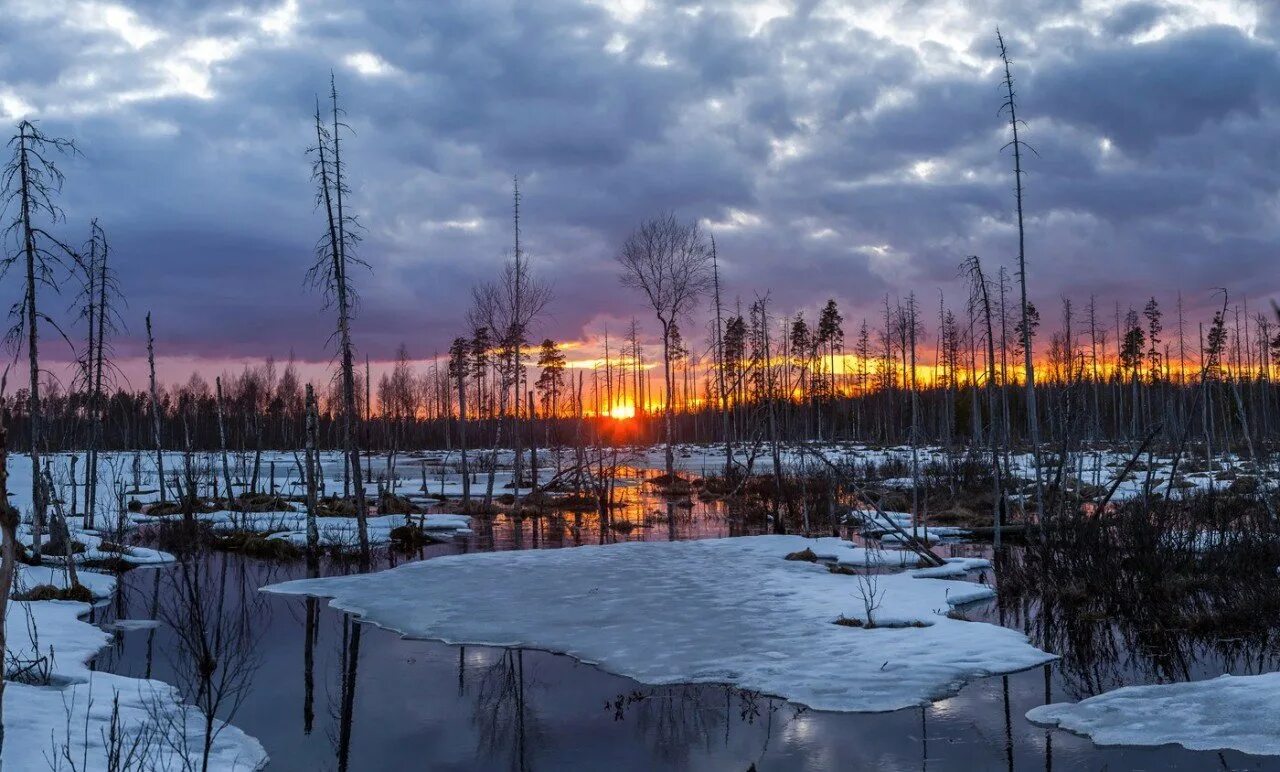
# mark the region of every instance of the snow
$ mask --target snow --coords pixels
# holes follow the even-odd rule
[[[997,626],[948,618],[945,613],[956,603],[992,597],[992,589],[971,583],[916,577],[907,572],[874,576],[885,596],[874,618],[881,625],[922,624],[918,627],[881,626],[871,629],[833,625],[838,616],[866,618],[856,594],[860,578],[830,573],[824,565],[782,559],[786,554],[811,548],[815,553],[864,562],[865,553],[838,538],[808,539],[797,536],[760,536],[668,543],[628,543],[537,551],[462,554],[425,560],[375,574],[294,581],[263,588],[270,592],[330,597],[332,605],[408,636],[482,645],[534,647],[564,653],[647,683],[725,683],[774,695],[821,710],[890,711],[954,694],[967,680],[1034,667],[1055,657],[1032,647],[1021,633]]]
[[[5,740],[2,759],[5,769],[34,770],[50,768],[49,759],[61,756],[64,746],[75,760],[88,759],[83,769],[107,769],[107,748],[104,738],[111,719],[114,698],[118,698],[121,730],[126,736],[153,735],[145,750],[149,768],[178,769],[199,766],[204,730],[199,709],[184,704],[174,688],[162,682],[89,671],[87,664],[111,639],[110,635],[78,618],[91,608],[83,603],[56,601],[10,602],[6,620],[8,654],[24,661],[39,655],[52,655],[52,669],[49,686],[7,682],[4,695]],[[235,727],[218,722],[210,758],[210,770],[258,770],[268,761],[264,750],[258,742]]]
[[[214,512],[197,514],[196,519],[209,524],[216,531],[246,531],[269,534],[269,538],[285,540],[300,546],[306,546],[307,517],[305,512],[285,511],[243,513],[223,510]],[[420,526],[429,535],[433,533],[445,534],[469,529],[471,516],[455,514],[397,514],[367,517],[366,521],[370,544],[381,545],[390,543],[392,530],[409,522]],[[317,527],[322,545],[351,546],[358,543],[358,520],[354,517],[317,517]],[[166,520],[181,520],[182,514],[155,516],[135,514],[130,519],[136,524],[153,523]]]
[[[78,564],[94,562],[118,561],[137,566],[156,566],[174,562],[175,558],[168,553],[150,548],[134,545],[118,545],[92,531],[86,531],[78,528],[78,520],[74,521],[68,520],[69,532],[72,539],[85,545],[85,550],[73,554],[73,561]],[[17,531],[18,541],[30,549],[33,545],[33,533],[29,525],[20,525]],[[43,559],[60,566],[65,559],[61,556],[43,555]],[[44,537],[47,543],[48,535]]]
[[[119,703],[118,727],[130,746],[139,737],[136,750],[143,757],[127,763],[128,768],[169,769],[199,768],[204,744],[204,720],[199,708],[183,703],[183,695],[165,682],[91,671],[88,664],[115,636],[78,618],[90,611],[90,605],[66,601],[10,602],[6,618],[8,673],[17,676],[14,668],[46,657],[45,663],[28,671],[22,682],[7,680],[4,695],[5,741],[0,761],[6,769],[27,770],[49,769],[55,760],[68,767],[64,754],[75,760],[75,768],[91,770],[108,769],[107,739],[114,705]],[[86,546],[72,558],[77,564],[116,561],[137,566],[160,566],[174,561],[173,556],[159,550],[118,543],[118,537],[84,528],[83,517],[67,516],[71,539]],[[216,770],[257,770],[266,764],[267,756],[260,743],[237,728],[216,720],[209,767]],[[45,555],[45,566],[17,565],[15,594],[39,585],[68,586],[64,557]],[[30,518],[31,466],[27,457],[10,457],[11,503]],[[128,454],[108,454],[99,490],[99,501],[104,503],[98,525],[113,530],[122,523],[115,522],[113,459],[128,458]],[[117,578],[80,566],[76,577],[97,601],[110,598],[117,590]],[[157,624],[151,620],[120,620],[110,626],[113,631],[147,629]],[[30,548],[33,536],[29,523],[18,528],[18,540]],[[56,479],[66,472],[56,466],[67,463],[69,455],[53,455]],[[139,494],[140,499],[154,498],[154,494]]]
[[[42,585],[51,585],[59,590],[68,588],[67,570],[63,567],[45,566],[32,566],[18,563],[14,587],[14,595]],[[77,569],[77,581],[88,590],[94,599],[99,600],[110,598],[116,590],[117,580],[112,575],[81,569]]]
[[[1226,675],[1203,681],[1124,687],[1074,703],[1057,703],[1034,708],[1025,715],[1031,722],[1057,727],[1090,737],[1097,745],[1127,745],[1150,746],[1177,744],[1191,750],[1213,750],[1232,749],[1255,755],[1280,755],[1280,733],[1276,728],[1275,709],[1280,702],[1280,672],[1260,675],[1240,676]]]
[[[951,578],[962,577],[970,572],[991,569],[992,565],[988,559],[982,558],[960,558],[947,558],[943,566],[933,566],[914,569],[909,573],[918,578]]]

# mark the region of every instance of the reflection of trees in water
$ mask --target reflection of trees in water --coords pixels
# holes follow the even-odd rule
[[[1137,552],[1118,545],[1073,545],[1060,548],[1033,546],[1004,555],[997,570],[1001,581],[995,612],[999,623],[1021,629],[1035,646],[1062,656],[1057,666],[1070,697],[1079,699],[1135,683],[1188,681],[1228,672],[1257,673],[1280,670],[1280,635],[1271,622],[1280,611],[1280,581],[1259,571],[1222,570],[1214,556],[1188,556],[1181,550],[1156,547]]]
[[[336,687],[330,682],[326,689],[328,710],[331,719],[325,732],[334,750],[338,772],[346,772],[350,761],[354,722],[355,706],[363,625],[347,614],[340,614],[341,634],[338,653],[339,666],[337,674],[338,680]],[[319,636],[319,607],[307,606],[308,624],[304,634],[304,730],[309,734],[313,717],[311,702],[314,697],[313,673],[315,643]],[[344,574],[350,573],[357,567],[348,563],[334,562],[331,567]]]
[[[655,468],[626,464],[621,456],[616,470],[618,483],[611,493],[614,505],[601,513],[599,506],[584,506],[581,501],[595,501],[599,492],[590,482],[600,477],[595,464],[576,488],[566,468],[551,491],[580,497],[579,505],[556,510],[550,506],[523,510],[521,515],[505,512],[492,515],[474,515],[471,538],[456,543],[478,551],[573,546],[634,541],[667,540],[671,537],[666,510],[669,499],[653,486],[643,481],[656,473]],[[675,538],[692,538],[744,535],[765,532],[767,524],[748,517],[745,511],[755,512],[749,507],[734,513],[724,500],[681,495],[675,498],[686,503],[674,509]]]
[[[329,734],[331,741],[334,745],[337,759],[337,768],[339,772],[346,772],[350,759],[360,647],[363,627],[348,615],[343,615],[342,642],[339,675],[340,682],[336,705],[332,702],[333,695],[331,691],[331,709],[337,721],[337,732],[335,736],[331,727]]]
[[[504,649],[494,662],[482,667],[474,681],[475,689],[475,700],[473,708],[473,722],[477,729],[478,753],[487,753],[496,758],[505,756],[508,768],[524,771],[531,768],[531,751],[541,745],[546,734],[530,698],[530,690],[537,685],[525,672],[523,649]],[[465,688],[465,650],[459,657],[459,681],[460,691]]]
[[[788,723],[807,712],[807,708],[756,692],[724,686],[674,685],[636,689],[607,702],[606,707],[618,722],[631,720],[655,753],[664,763],[683,766],[691,762],[690,753],[696,746],[709,750],[719,743],[728,748],[733,727],[750,727],[762,734],[759,757],[767,752],[775,733],[784,729]]]
[[[176,687],[204,713],[204,745],[202,752],[206,764],[214,739],[233,718],[246,697],[250,683],[260,664],[256,651],[258,642],[269,621],[268,605],[256,580],[250,581],[243,561],[238,561],[240,570],[229,571],[227,554],[223,553],[219,559],[197,554],[186,556],[162,574],[167,586],[159,611],[159,618],[171,630],[173,643],[166,650]]]

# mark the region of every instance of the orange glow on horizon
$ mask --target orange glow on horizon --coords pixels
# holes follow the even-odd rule
[[[624,420],[634,418],[636,413],[634,404],[621,404],[611,408],[608,414],[611,418],[618,420]]]

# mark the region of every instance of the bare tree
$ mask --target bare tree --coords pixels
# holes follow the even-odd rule
[[[1025,370],[1025,388],[1027,407],[1028,425],[1034,460],[1037,507],[1038,516],[1044,517],[1039,434],[1039,427],[1031,337],[1032,326],[1028,319],[1027,284],[1025,258],[1025,239],[1023,197],[1022,149],[1027,146],[1019,137],[1020,122],[1017,118],[1014,84],[1008,51],[999,29],[996,32],[1005,75],[1004,82],[1007,96],[1001,111],[1007,111],[1012,138],[1006,146],[1011,148],[1014,156],[1014,167],[1017,223],[1018,231],[1018,274],[1020,289],[1020,303],[1021,331]]]
[[[470,473],[468,463],[466,430],[467,413],[466,390],[465,383],[469,368],[469,341],[465,338],[460,337],[455,339],[450,349],[448,372],[456,384],[458,399],[458,431],[460,454],[460,469],[462,481],[463,511],[469,513],[471,506]]]
[[[0,380],[0,536],[4,540],[0,546],[0,653],[6,651],[7,633],[5,622],[17,561],[17,529],[19,522],[19,512],[9,504],[8,469],[7,427],[4,422],[4,416],[7,408],[3,400],[4,385]],[[0,759],[3,755],[4,738],[3,704],[5,681],[0,677]]]
[[[970,278],[975,304],[980,306],[985,324],[986,354],[986,392],[990,426],[988,431],[993,479],[993,509],[994,544],[998,549],[1001,544],[1003,494],[1000,455],[998,445],[1001,434],[998,430],[998,416],[995,393],[996,383],[996,363],[994,347],[995,336],[992,321],[992,307],[988,281],[982,270],[979,257],[975,255],[968,258],[962,266]],[[976,425],[978,421],[978,415],[976,410],[972,419]]]
[[[159,616],[173,636],[170,663],[174,680],[188,698],[201,712],[203,720],[199,749],[175,748],[187,756],[193,749],[198,755],[200,772],[208,772],[213,744],[244,702],[261,662],[259,645],[264,629],[260,623],[265,601],[248,582],[248,574],[242,570],[233,577],[227,561],[204,560],[197,554],[183,554],[175,567],[164,573],[170,586]],[[188,732],[165,732],[168,737],[186,746]]]
[[[317,522],[317,470],[319,462],[317,444],[317,406],[313,387],[309,382],[305,388],[305,468],[304,476],[306,491],[307,527],[307,558],[309,569],[316,570],[318,566],[319,548],[319,536]]]
[[[157,481],[159,500],[163,502],[165,498],[164,470],[162,440],[161,434],[163,407],[159,400],[155,367],[154,339],[150,311],[146,316],[147,343],[149,374],[150,395],[153,443],[156,455]]]
[[[215,377],[215,413],[217,422],[220,462],[225,489],[225,493],[228,509],[234,509],[236,505],[229,465],[224,416],[224,398],[221,377]]]
[[[22,298],[10,310],[14,323],[6,335],[6,341],[17,353],[25,336],[28,356],[29,376],[28,411],[30,426],[29,452],[32,466],[33,528],[33,555],[39,557],[46,505],[39,473],[42,420],[39,386],[39,320],[54,324],[49,316],[39,311],[37,305],[37,289],[42,286],[55,292],[60,291],[56,272],[67,270],[79,259],[73,250],[36,223],[43,218],[55,223],[64,219],[62,209],[53,201],[63,185],[64,176],[54,162],[54,155],[71,155],[77,152],[72,140],[47,135],[32,122],[22,119],[8,144],[12,154],[4,168],[0,188],[1,208],[7,212],[11,207],[17,209],[4,234],[17,245],[16,251],[6,255],[0,263],[0,275],[4,275],[19,261],[23,265],[25,286]]]
[[[496,362],[500,382],[497,387],[498,409],[495,424],[494,452],[501,443],[502,419],[510,406],[515,417],[519,415],[520,392],[513,387],[521,383],[521,349],[531,324],[544,311],[552,296],[550,287],[532,276],[523,258],[514,258],[505,264],[502,280],[482,283],[472,288],[473,303],[467,319],[479,340],[482,330],[498,334]],[[513,493],[518,497],[520,464],[517,456],[514,472]],[[493,485],[493,468],[491,464],[489,486]],[[519,443],[513,440],[513,444],[519,451]],[[486,504],[491,494],[491,489],[486,495]]]
[[[723,438],[725,453],[725,463],[724,472],[727,479],[731,477],[733,469],[733,452],[725,377],[726,366],[723,336],[723,321],[717,250],[714,236],[710,235],[712,277],[712,287],[714,307],[714,338],[713,342],[715,353],[717,397],[719,410],[721,414]]]
[[[115,373],[108,354],[111,345],[108,335],[114,336],[118,332],[122,322],[116,305],[123,300],[115,274],[109,267],[110,245],[98,222],[95,218],[91,225],[86,258],[79,263],[85,278],[80,298],[81,314],[88,322],[86,348],[80,362],[80,377],[87,392],[90,429],[85,472],[85,526],[93,529],[96,511],[99,465],[99,452],[102,446],[106,408],[104,393],[109,368]]]
[[[682,223],[671,212],[653,217],[644,222],[627,237],[617,257],[622,270],[621,278],[622,286],[642,291],[662,328],[665,395],[664,413],[665,457],[665,470],[669,480],[674,479],[673,403],[675,390],[671,365],[671,329],[677,319],[692,310],[699,297],[711,288],[714,281],[711,251],[696,222]]]
[[[359,225],[355,217],[344,212],[344,198],[350,192],[343,178],[345,170],[341,158],[341,134],[350,128],[340,120],[344,112],[339,106],[335,83],[331,75],[331,130],[322,122],[318,98],[315,113],[316,145],[308,151],[314,156],[313,179],[317,186],[316,203],[324,208],[328,225],[316,248],[317,258],[307,275],[311,283],[321,288],[328,303],[336,308],[338,345],[341,362],[341,378],[343,409],[342,438],[354,495],[362,567],[367,570],[371,562],[367,525],[367,509],[360,465],[360,452],[355,438],[358,415],[356,407],[354,363],[350,327],[357,296],[349,280],[348,271],[352,266],[369,266],[352,253],[359,240]]]

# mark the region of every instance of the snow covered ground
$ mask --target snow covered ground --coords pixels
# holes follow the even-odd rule
[[[11,601],[7,611],[6,672],[14,676],[16,669],[31,662],[39,677],[5,682],[3,768],[13,770],[70,769],[107,770],[109,754],[124,755],[126,769],[200,769],[205,730],[203,714],[167,683],[90,670],[87,663],[112,641],[112,634],[79,619],[91,610],[88,604],[65,601]],[[106,531],[85,530],[82,517],[67,517],[71,539],[86,548],[74,556],[76,562],[117,561],[156,570],[175,559],[169,554],[146,547],[115,543]],[[261,745],[236,727],[216,721],[209,769],[233,771],[255,770],[265,766],[268,757]],[[14,588],[15,595],[43,584],[66,589],[69,580],[61,558],[46,556],[46,566],[18,565]],[[10,501],[29,521],[31,501],[31,467],[28,457],[10,456]],[[98,493],[103,516],[98,525],[114,532],[119,524],[114,483],[120,481],[107,469],[128,455],[115,454],[106,465]],[[77,578],[96,600],[109,600],[117,590],[117,577],[81,566]],[[69,456],[54,456],[55,484],[65,483]],[[144,629],[155,624],[152,620],[123,620],[113,625],[114,630]],[[124,738],[113,750],[107,738],[117,705],[117,736]],[[28,523],[19,527],[18,540],[30,548],[33,536]],[[63,489],[65,512],[70,512],[69,485]]]
[[[877,533],[883,543],[903,543],[905,538],[893,531],[886,532],[887,525],[884,521],[884,516],[909,534],[913,533],[914,518],[910,512],[885,511],[883,517],[874,511],[855,511],[849,514],[849,521],[861,524],[862,534]],[[971,534],[968,530],[956,527],[928,525],[927,521],[914,531],[922,539],[926,538],[932,542],[941,542],[962,540]]]
[[[68,587],[68,574],[64,566],[32,566],[20,563],[17,567],[13,591],[15,595],[28,591],[38,586],[47,585],[62,590]],[[112,597],[116,589],[117,581],[115,576],[85,569],[78,569],[77,574],[78,583],[87,589],[95,600],[103,600]]]
[[[334,606],[406,635],[461,643],[529,647],[561,652],[646,683],[724,683],[779,696],[825,711],[887,711],[920,704],[955,693],[967,680],[1032,667],[1053,659],[1012,629],[947,617],[952,605],[992,597],[992,589],[975,583],[919,578],[907,572],[874,576],[880,606],[871,614],[879,627],[863,628],[833,624],[841,616],[867,621],[857,577],[831,573],[825,565],[782,559],[804,549],[865,565],[868,553],[834,538],[811,539],[795,536],[758,536],[683,542],[630,543],[539,551],[464,554],[422,561],[375,574],[294,581],[264,588],[270,592],[330,597]]]
[[[376,495],[380,482],[396,493],[424,503],[444,497],[456,498],[462,494],[462,478],[459,472],[460,454],[455,450],[430,450],[398,453],[391,464],[385,452],[365,455],[366,494]],[[150,452],[103,454],[97,494],[98,501],[114,512],[120,501],[150,503],[159,499],[155,454]],[[229,453],[230,474],[237,494],[248,489],[257,469],[257,489],[294,497],[303,493],[299,453],[265,450],[256,462],[252,453]],[[910,465],[911,449],[905,446],[877,447],[854,443],[811,443],[804,447],[784,446],[780,454],[784,467],[826,468],[814,455],[815,451],[831,462],[854,464],[858,469],[893,462]],[[1248,463],[1237,456],[1228,454],[1215,457],[1213,472],[1204,471],[1204,458],[1183,457],[1177,481],[1170,480],[1171,457],[1155,457],[1150,474],[1154,492],[1175,494],[1229,485],[1233,472],[1247,474]],[[1086,486],[1106,489],[1121,472],[1132,452],[1125,447],[1075,454],[1065,471],[1068,478]],[[723,446],[685,444],[676,446],[675,463],[679,471],[696,475],[718,474],[726,465]],[[71,457],[77,458],[78,498],[83,501],[84,454],[59,453],[46,456],[52,465],[53,476],[69,512]],[[15,455],[10,458],[10,499],[21,511],[30,508],[31,472],[28,457]],[[204,493],[212,495],[215,482],[224,496],[220,455],[204,451],[195,455]],[[326,494],[343,491],[343,458],[334,450],[319,454]],[[664,446],[653,445],[628,450],[628,465],[657,471],[664,466]],[[496,454],[495,496],[511,492],[513,451],[501,448]],[[1114,501],[1140,496],[1148,474],[1142,464],[1117,488]],[[472,496],[482,496],[488,479],[477,463],[489,453],[471,451]],[[1009,458],[1015,474],[1027,480],[1034,476],[1033,456],[1024,452]],[[540,479],[545,483],[554,473],[557,461],[552,450],[539,449]],[[939,447],[919,448],[920,463],[945,462],[954,458]],[[171,489],[173,472],[183,467],[182,453],[165,452],[166,486]],[[913,481],[908,477],[881,479],[878,484],[909,489]],[[753,465],[758,474],[771,471],[771,460],[759,455]],[[742,448],[737,448],[734,459],[741,465],[747,461]],[[562,453],[560,464],[572,464],[570,454]]]
[[[1280,672],[1260,675],[1240,676],[1225,675],[1204,681],[1124,687],[1075,703],[1057,703],[1034,708],[1025,715],[1035,723],[1054,726],[1090,737],[1097,745],[1128,745],[1151,746],[1178,744],[1192,750],[1213,750],[1232,749],[1255,755],[1280,755],[1280,734],[1276,722],[1276,706],[1280,704]]]
[[[137,566],[166,564],[174,562],[174,557],[166,552],[138,545],[118,545],[103,537],[100,532],[83,530],[83,518],[68,518],[68,526],[72,540],[85,546],[85,550],[72,554],[76,564],[118,560],[124,563]],[[19,542],[29,549],[33,546],[33,534],[29,524],[19,525],[17,533]],[[62,561],[61,557],[46,556],[47,560]],[[49,536],[46,531],[43,542],[48,543]]]
[[[306,512],[289,511],[246,513],[218,511],[197,514],[196,519],[210,524],[214,531],[247,531],[270,534],[269,538],[286,540],[299,546],[306,546]],[[429,536],[435,533],[442,540],[454,534],[470,533],[470,517],[466,515],[448,514],[402,515],[367,516],[366,521],[370,543],[375,546],[390,544],[392,530],[409,522],[421,528]],[[321,545],[347,547],[358,543],[358,524],[355,517],[321,517],[316,519]],[[134,514],[129,517],[134,524],[143,524],[166,520],[181,520],[182,515],[154,516]]]
[[[1211,484],[1221,489],[1230,484],[1229,480],[1213,480],[1219,472],[1243,471],[1246,466],[1243,459],[1233,454],[1222,454],[1214,458],[1214,472],[1192,471],[1203,466],[1204,458],[1184,455],[1180,461],[1178,480],[1170,480],[1172,457],[1158,456],[1153,459],[1150,472],[1153,492],[1176,495],[1180,493],[1208,489]],[[806,465],[824,467],[814,456],[815,451],[830,462],[881,465],[892,462],[910,465],[911,449],[905,446],[875,447],[854,443],[827,443],[811,442],[806,447],[784,446],[781,455],[783,466],[790,468]],[[1066,474],[1084,485],[1108,488],[1122,472],[1132,453],[1131,449],[1119,447],[1114,449],[1090,451],[1074,455],[1065,470]],[[717,473],[725,466],[724,446],[678,445],[675,462],[678,469],[696,474]],[[1144,455],[1139,466],[1117,488],[1113,500],[1120,501],[1140,496],[1148,476]],[[1009,458],[1014,475],[1027,480],[1034,479],[1034,456],[1029,453],[1015,453]],[[922,446],[918,451],[921,468],[932,462],[944,462],[955,457],[939,447]],[[642,450],[641,456],[646,464],[659,469],[663,464],[663,447],[656,445]],[[879,480],[882,485],[906,489],[913,485],[910,476]],[[758,473],[771,471],[771,460],[758,456],[754,468]],[[740,463],[745,463],[745,455],[739,447],[734,458]]]
[[[90,671],[86,663],[111,641],[111,635],[79,619],[91,607],[82,603],[58,601],[10,602],[6,620],[8,635],[7,656],[25,662],[44,656],[50,657],[49,685],[7,682],[4,695],[3,767],[12,770],[49,770],[56,759],[67,769],[64,753],[75,760],[78,769],[99,770],[108,769],[109,731],[113,710],[118,700],[118,734],[123,737],[124,754],[132,747],[136,756],[126,769],[187,769],[200,767],[205,725],[200,710],[185,704],[174,688],[162,682]],[[265,766],[268,757],[260,744],[237,728],[216,721],[209,768],[228,772],[254,770]]]

